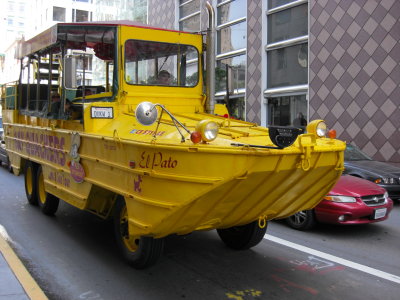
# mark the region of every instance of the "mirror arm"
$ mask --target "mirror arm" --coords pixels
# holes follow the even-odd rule
[[[185,141],[185,137],[184,136],[181,132],[178,126],[178,124],[187,132],[190,134],[192,133],[178,120],[162,105],[160,104],[154,104],[152,108],[150,108],[148,112],[145,113],[147,114],[154,110],[158,105],[161,109],[161,115],[160,115],[156,130],[155,131],[154,137],[155,137],[158,130],[159,125],[161,121],[162,115],[164,111],[169,115],[174,124],[174,125],[181,136],[181,142],[183,142]]]

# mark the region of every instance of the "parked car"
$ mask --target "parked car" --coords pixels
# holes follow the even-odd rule
[[[376,161],[371,158],[354,145],[348,144],[345,151],[345,169],[344,173],[366,179],[375,183],[386,189],[389,195],[392,200],[400,200],[400,168],[383,162]]]
[[[329,193],[313,210],[301,211],[287,218],[286,221],[291,227],[300,230],[306,230],[310,229],[318,223],[327,223],[345,225],[371,223],[383,221],[387,219],[393,207],[393,201],[390,199],[386,190],[374,183],[363,179],[348,175],[343,175]]]
[[[2,120],[2,116],[0,116],[0,140],[3,140],[4,136],[3,138],[4,135],[4,132]]]
[[[4,140],[0,139],[0,167],[3,163],[9,171],[10,172],[12,172],[12,167],[10,163],[6,149]]]
[[[6,164],[5,165],[10,172],[12,172],[12,168],[9,160],[5,145],[4,137],[3,132],[2,116],[0,116],[0,167],[2,164]]]

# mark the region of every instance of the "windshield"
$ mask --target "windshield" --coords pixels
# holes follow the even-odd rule
[[[372,159],[355,146],[349,144],[348,143],[344,153],[344,157],[345,161],[353,161],[368,160],[372,160]]]
[[[137,85],[151,85],[166,86],[193,87],[197,85],[199,76],[198,67],[198,52],[195,47],[187,45],[164,43],[156,42],[133,40],[128,40],[125,44],[125,80],[128,84]]]

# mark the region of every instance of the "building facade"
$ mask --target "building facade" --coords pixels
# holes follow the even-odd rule
[[[309,120],[320,118],[325,119],[330,127],[336,130],[339,138],[356,145],[376,160],[400,163],[400,2],[393,0],[364,0],[354,1],[340,0],[334,1],[320,0],[213,0],[217,21],[217,81],[216,93],[217,99],[223,99],[228,85],[230,102],[234,102],[232,112],[237,117],[264,125],[300,125]],[[191,31],[204,30],[208,24],[204,0],[148,0],[148,23],[153,26]],[[225,74],[229,74],[230,80],[226,85]]]
[[[400,162],[400,17],[400,2],[393,0],[371,1],[348,1],[344,0],[336,1],[321,1],[311,0],[310,5],[310,78],[309,90],[310,104],[310,117],[324,119],[338,131],[339,138],[353,143],[377,160],[384,161]]]

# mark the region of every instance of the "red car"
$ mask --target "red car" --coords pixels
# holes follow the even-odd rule
[[[345,225],[371,223],[383,221],[387,219],[393,207],[393,202],[389,197],[385,189],[372,182],[356,177],[348,175],[343,175],[327,196],[312,210],[301,211],[291,216],[286,219],[287,223],[293,228],[300,230],[306,230],[312,228],[317,222]]]

